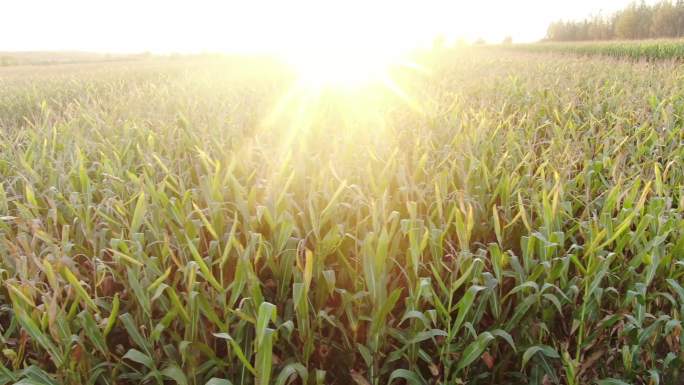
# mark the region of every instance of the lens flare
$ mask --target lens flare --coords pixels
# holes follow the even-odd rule
[[[387,54],[374,52],[370,50],[341,50],[337,48],[333,50],[321,50],[305,52],[296,52],[287,56],[286,61],[295,71],[300,85],[309,88],[327,88],[331,87],[342,88],[356,88],[382,82],[386,76],[391,66],[395,64],[397,60],[395,56]]]

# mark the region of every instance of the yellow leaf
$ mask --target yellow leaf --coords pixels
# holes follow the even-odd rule
[[[308,249],[305,249],[305,257],[304,276],[304,280],[307,292],[311,283],[313,270],[314,256],[312,251]]]

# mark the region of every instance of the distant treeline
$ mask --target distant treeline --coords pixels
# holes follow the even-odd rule
[[[625,41],[592,41],[570,42],[552,42],[525,44],[518,44],[505,47],[510,50],[547,53],[551,52],[558,53],[573,54],[583,56],[606,56],[625,59],[649,61],[668,60],[684,61],[684,42],[679,40],[665,39],[656,39],[640,41],[631,40]]]
[[[596,15],[580,21],[559,21],[551,23],[548,28],[546,40],[553,41],[576,41],[622,39],[672,38],[684,36],[684,0],[678,0],[674,2],[668,0],[659,2],[649,6],[642,0],[640,3],[633,2],[624,9],[609,16]]]

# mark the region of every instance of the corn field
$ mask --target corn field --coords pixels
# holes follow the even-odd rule
[[[521,44],[507,47],[510,49],[532,52],[551,52],[564,53],[589,56],[597,55],[627,59],[651,61],[668,59],[673,60],[684,60],[684,40],[680,39],[654,39],[652,40],[618,41],[586,41],[563,43],[555,43],[551,42],[528,44]]]
[[[493,49],[421,57],[422,71],[394,69],[392,87],[372,83],[360,90],[302,89],[280,64],[257,58],[150,58],[135,63],[0,68],[0,384],[177,384],[181,385],[274,384],[681,384],[684,379],[684,163],[684,68],[671,61],[639,61]]]

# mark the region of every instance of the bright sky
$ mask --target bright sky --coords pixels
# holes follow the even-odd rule
[[[294,0],[228,0],[220,1],[198,0],[122,0],[116,1],[88,0],[6,0],[0,3],[0,51],[71,50],[110,52],[189,52],[206,51],[273,52],[292,50],[306,50],[323,45],[361,44],[371,50],[381,47],[391,50],[412,48],[430,41],[437,35],[442,34],[451,39],[460,37],[470,40],[482,37],[491,42],[499,42],[509,34],[518,42],[538,40],[544,36],[549,22],[559,19],[576,19],[600,12],[607,14],[625,6],[630,0],[473,0],[469,1],[427,0],[340,0],[336,1]]]

